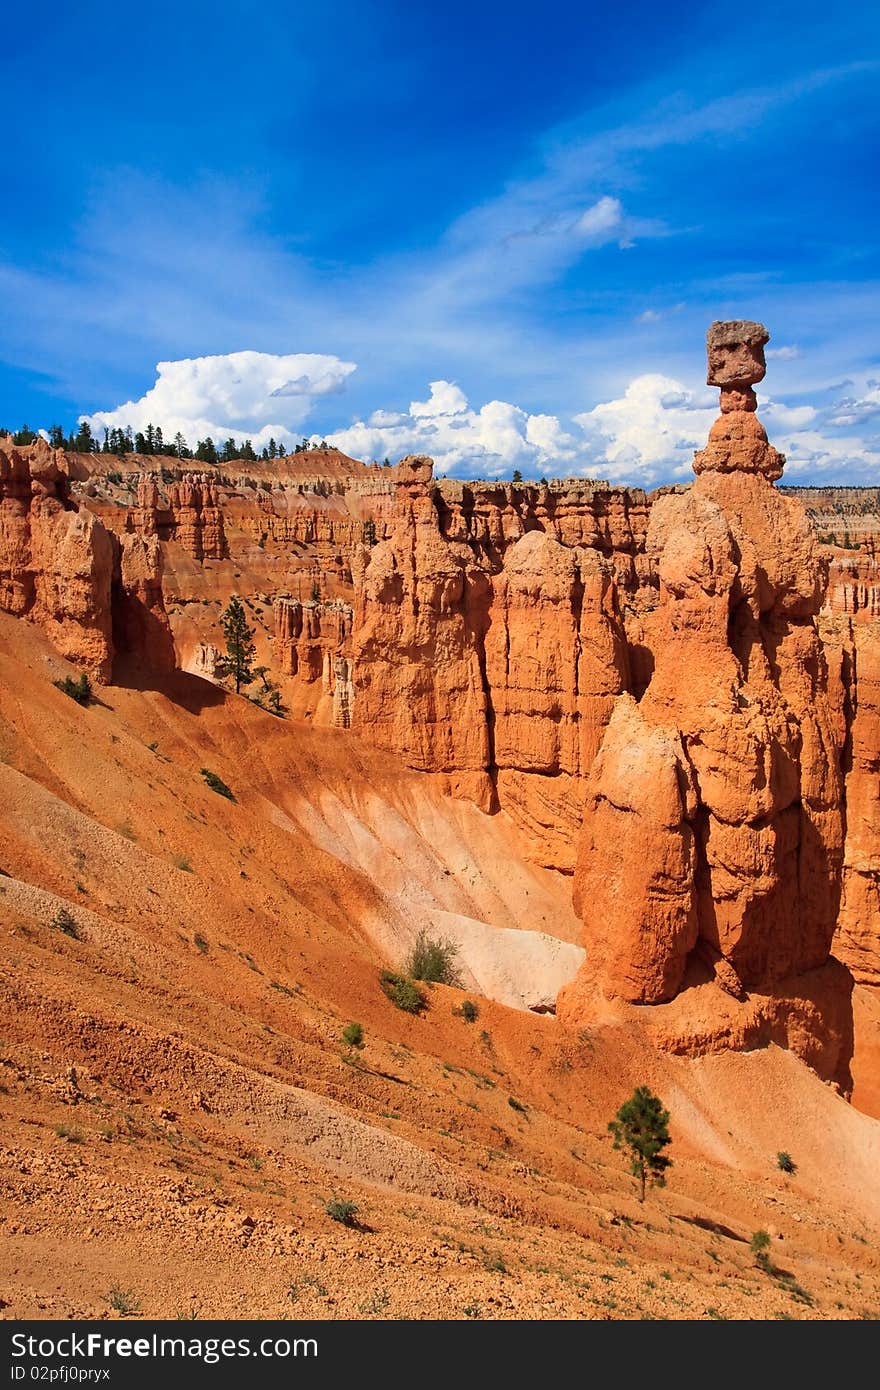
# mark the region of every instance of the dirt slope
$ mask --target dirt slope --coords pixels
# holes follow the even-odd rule
[[[878,1166],[877,999],[857,990],[856,1105],[849,1106],[792,1056],[777,1049],[690,1059],[659,1054],[632,1024],[568,1033],[551,1017],[484,997],[473,984],[486,964],[485,934],[576,942],[567,879],[524,862],[511,824],[439,795],[430,783],[345,735],[278,720],[192,677],[176,676],[160,690],[108,687],[84,710],[51,685],[67,668],[36,630],[0,614],[0,1087],[0,1226],[5,1250],[0,1286],[4,1317],[111,1315],[109,1299],[153,1315],[371,1317],[863,1317],[880,1313]],[[481,1015],[473,1025],[454,1014],[465,993],[437,986],[422,1017],[399,1013],[377,987],[379,965],[398,959],[420,924],[477,922],[461,946]],[[635,1083],[653,1085],[672,1110],[674,1164],[668,1187],[641,1206],[605,1124]],[[774,1276],[756,1270],[747,1241],[757,1228],[771,1232]],[[331,1222],[324,1205],[334,1195],[359,1204],[359,1230]],[[339,1032],[353,1018],[366,1030],[363,1051],[346,1049]],[[234,804],[205,786],[199,769],[215,771],[235,792]],[[796,1159],[797,1175],[786,1178],[775,1166],[780,1148]]]

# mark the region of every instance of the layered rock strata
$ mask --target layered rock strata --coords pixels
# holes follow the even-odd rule
[[[52,450],[41,438],[25,448],[15,448],[8,436],[0,436],[0,608],[40,625],[61,654],[97,678],[109,680],[116,650],[130,650],[163,670],[174,663],[162,596],[161,559],[158,547],[131,536],[118,541],[89,510],[72,502],[67,460],[63,452]]]

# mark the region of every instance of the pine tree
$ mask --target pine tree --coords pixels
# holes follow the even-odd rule
[[[189,457],[190,452],[185,439],[180,431],[175,434],[172,452],[180,459]]]
[[[206,439],[198,441],[194,457],[198,460],[212,464],[216,464],[218,460],[217,452],[212,438],[209,435]]]
[[[90,427],[87,420],[82,420],[79,425],[78,430],[73,442],[73,452],[89,453],[97,448],[97,442],[93,439]]]
[[[49,441],[52,447],[56,449],[63,448],[66,443],[63,429],[59,424],[54,424],[50,427],[49,434]]]
[[[521,484],[523,481],[523,475],[519,469],[514,469],[512,476],[512,480],[514,484]]]
[[[659,1187],[665,1184],[665,1172],[673,1162],[661,1152],[671,1141],[668,1130],[669,1112],[664,1109],[661,1101],[645,1086],[635,1088],[632,1097],[622,1105],[613,1121],[607,1127],[614,1137],[614,1148],[627,1154],[630,1161],[630,1170],[640,1183],[640,1201],[644,1201],[646,1180]]]
[[[162,455],[165,450],[162,427],[156,426],[154,433],[154,439],[153,443],[154,453]]]
[[[234,594],[220,618],[226,642],[226,656],[215,661],[215,671],[222,677],[230,676],[234,681],[236,694],[240,693],[241,686],[250,684],[254,680],[253,662],[256,655],[256,648],[253,642],[254,630],[249,626],[243,603]]]

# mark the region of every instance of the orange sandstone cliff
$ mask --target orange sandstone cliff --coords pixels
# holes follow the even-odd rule
[[[91,511],[72,499],[69,465],[63,452],[51,449],[41,438],[25,448],[15,448],[7,436],[0,436],[0,608],[15,616],[27,618],[40,626],[61,654],[98,678],[110,679],[116,651],[129,651],[159,671],[173,668],[174,656],[162,595],[162,557],[158,544],[133,536],[117,540]]]

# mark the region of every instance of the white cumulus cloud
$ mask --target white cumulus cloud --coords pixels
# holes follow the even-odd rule
[[[564,430],[556,415],[532,414],[511,403],[493,400],[474,410],[463,391],[455,384],[441,379],[430,383],[429,400],[412,402],[406,415],[395,415],[385,411],[375,411],[367,421],[356,421],[351,427],[331,434],[328,438],[346,452],[362,459],[400,457],[408,453],[428,453],[435,461],[439,472],[457,472],[464,476],[498,476],[517,467],[534,477],[553,471],[589,472],[588,451]]]
[[[149,422],[162,428],[167,441],[179,431],[191,444],[210,435],[216,442],[231,435],[240,440],[248,436],[256,447],[262,447],[272,437],[288,446],[301,436],[296,431],[308,418],[316,400],[341,391],[357,365],[331,355],[304,353],[281,355],[246,350],[227,354],[159,362],[155,384],[137,400],[84,417],[99,438],[104,428],[143,430]]]
[[[658,373],[647,373],[630,381],[622,397],[603,403],[574,417],[611,479],[651,483],[666,477],[689,477],[694,451],[704,445],[710,426],[718,413],[717,394],[706,390],[694,392],[675,379]]]

